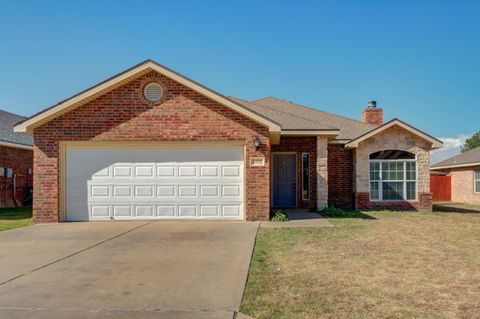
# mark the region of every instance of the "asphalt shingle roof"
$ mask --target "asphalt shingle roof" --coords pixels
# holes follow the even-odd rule
[[[479,163],[480,161],[480,147],[478,147],[473,149],[442,161],[432,165],[432,168],[448,166],[459,165],[463,165],[473,163]]]
[[[374,125],[366,124],[356,120],[333,114],[279,99],[271,97],[264,98],[252,101],[247,101],[239,98],[229,97],[234,101],[276,122],[282,126],[282,129],[291,130],[329,130],[336,129],[340,130],[339,134],[335,139],[344,140],[351,140],[376,128]]]
[[[26,117],[15,114],[5,111],[0,110],[0,141],[8,142],[13,143],[25,145],[29,145],[29,146],[33,145],[33,137],[13,132],[13,128],[15,124],[26,119]]]

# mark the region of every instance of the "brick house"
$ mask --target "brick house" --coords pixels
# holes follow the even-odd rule
[[[292,207],[318,210],[329,204],[349,209],[374,209],[381,208],[431,210],[431,196],[429,186],[429,151],[442,146],[441,142],[427,134],[397,119],[383,123],[383,111],[372,102],[362,113],[362,122],[270,97],[252,101],[222,95],[148,59],[142,63],[37,114],[17,125],[14,130],[34,136],[34,187],[33,215],[36,222],[54,222],[67,220],[144,219],[186,219],[267,220],[272,209]]]
[[[0,110],[0,207],[10,207],[21,206],[31,202],[32,171],[33,163],[33,142],[32,137],[13,132],[13,126],[18,122],[26,119],[25,117],[8,112]]]
[[[475,203],[480,205],[480,147],[479,147],[432,165],[431,169],[434,174],[439,174],[441,173],[450,177],[451,189],[451,200],[455,202]]]

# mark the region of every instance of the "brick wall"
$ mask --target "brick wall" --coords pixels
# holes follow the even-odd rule
[[[365,123],[380,126],[383,124],[383,109],[377,108],[366,108],[362,113],[362,122]]]
[[[29,150],[0,146],[0,167],[13,169],[13,173],[16,174],[16,197],[19,202],[23,204],[23,201],[27,193],[27,187],[32,185],[32,175],[28,175],[28,169],[33,168],[33,152]],[[6,178],[2,176],[0,178],[0,207],[12,207],[16,206],[13,196],[13,178]]]
[[[457,202],[476,203],[480,203],[480,193],[474,193],[474,170],[479,169],[480,167],[476,167],[474,168],[470,167],[468,168],[462,168],[452,169],[449,174],[451,176],[452,190],[452,201]]]
[[[371,202],[369,199],[369,193],[367,192],[365,193],[355,193],[355,205],[356,209],[361,210],[407,210],[428,211],[432,211],[432,193],[418,193],[418,201],[406,201],[384,202]]]
[[[328,144],[328,204],[343,209],[353,209],[354,204],[353,199],[353,155],[352,150],[345,149],[344,145],[336,144]]]
[[[270,173],[270,150],[269,137],[267,128],[199,94],[194,91],[155,72],[151,72],[124,85],[39,127],[34,130],[34,168],[35,172],[34,181],[35,189],[33,207],[34,222],[57,222],[59,218],[59,141],[245,141],[246,159],[252,156],[265,156],[265,167],[249,167],[248,159],[245,168],[246,220],[268,220],[270,205]],[[147,102],[142,95],[143,87],[153,80],[163,85],[164,95],[158,103]],[[256,152],[253,145],[253,137],[258,137],[262,145]]]
[[[301,208],[314,209],[316,206],[317,196],[316,192],[317,186],[316,166],[317,148],[317,139],[315,136],[311,137],[290,137],[282,136],[279,144],[271,146],[271,152],[296,152],[297,180],[297,207]],[[301,155],[307,151],[310,155],[310,197],[307,201],[302,199],[302,160]]]

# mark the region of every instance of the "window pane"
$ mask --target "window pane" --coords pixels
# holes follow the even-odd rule
[[[385,180],[389,180],[390,174],[390,169],[389,162],[382,162],[382,179]]]
[[[302,156],[302,199],[306,200],[309,199],[309,154],[307,153],[303,153]]]
[[[383,200],[401,200],[404,198],[403,195],[403,187],[404,183],[402,182],[383,182],[382,184]]]
[[[480,180],[478,181],[476,181],[475,185],[476,187],[475,192],[480,193]]]
[[[475,179],[478,181],[480,181],[480,170],[476,170],[478,171],[475,171]]]
[[[379,169],[380,171],[380,163],[378,162],[371,162],[370,165],[370,180],[379,180],[380,178],[380,174]]]
[[[396,174],[396,180],[404,180],[404,162],[395,162],[396,166],[395,170]]]
[[[416,198],[416,182],[407,182],[407,195],[406,199],[409,200],[415,200]]]
[[[373,200],[379,200],[379,182],[370,182],[370,199]]]
[[[385,180],[403,180],[404,178],[404,162],[382,162],[382,179]]]
[[[409,180],[416,180],[416,163],[414,162],[406,162],[406,179]]]

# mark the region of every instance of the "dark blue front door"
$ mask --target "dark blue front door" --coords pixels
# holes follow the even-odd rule
[[[273,179],[272,183],[273,189],[273,207],[296,207],[296,161],[295,154],[273,154]]]

